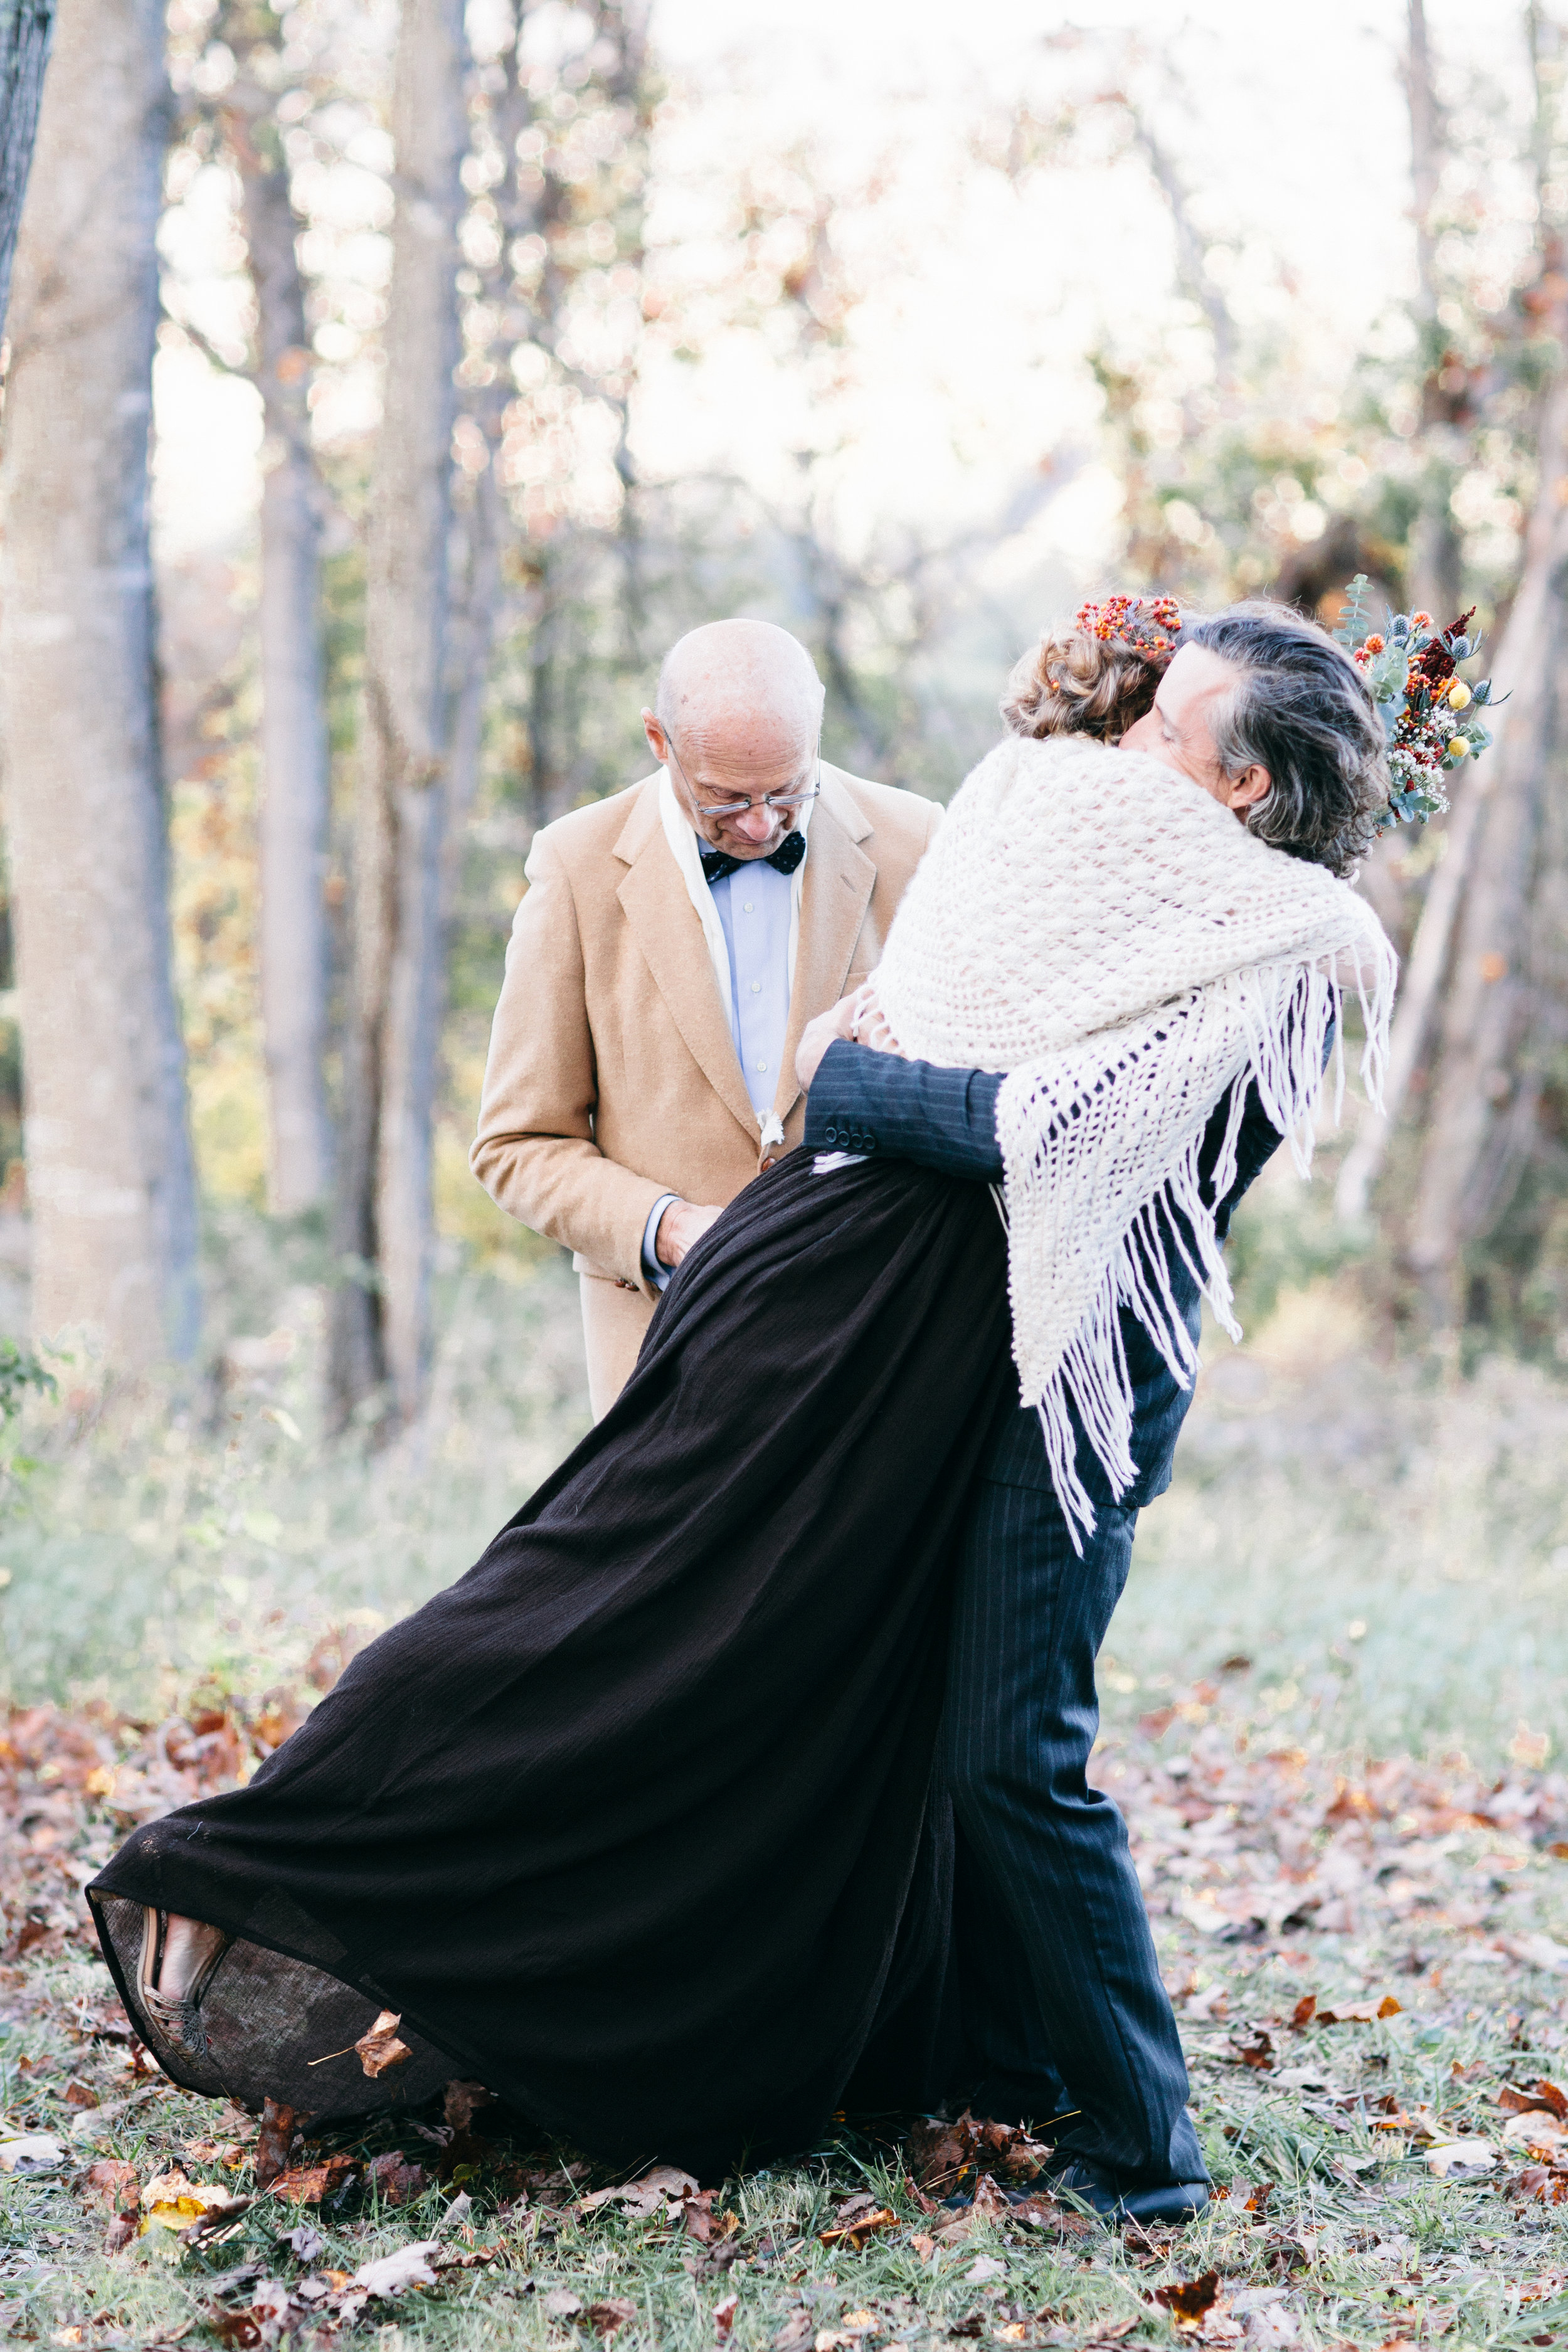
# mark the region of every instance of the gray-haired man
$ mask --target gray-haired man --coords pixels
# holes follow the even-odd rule
[[[1029,2122],[1057,2142],[1059,2184],[1106,2214],[1167,2222],[1192,2217],[1208,2200],[1206,2169],[1187,2105],[1186,2070],[1120,1813],[1086,1777],[1099,1720],[1093,1664],[1127,1575],[1138,1510],[1168,1486],[1176,1440],[1190,1401],[1136,1317],[1124,1312],[1121,1326],[1134,1396],[1135,1485],[1114,1496],[1089,1444],[1080,1444],[1078,1467],[1096,1506],[1097,1527],[1079,1557],[1050,1480],[1037,1416],[1009,1404],[999,1414],[972,1517],[955,1599],[942,1758],[957,1829],[959,1963],[968,2058],[960,2093],[979,2114]],[[1186,632],[1149,714],[1121,740],[1194,779],[1268,842],[1342,873],[1365,845],[1384,786],[1382,730],[1363,681],[1325,633],[1280,608],[1250,604]],[[852,1011],[843,1004],[807,1029],[796,1066],[808,1094],[805,1146],[900,1157],[991,1183],[1004,1175],[994,1127],[1001,1076],[907,1061],[848,1042]],[[1281,1139],[1252,1095],[1243,1117],[1234,1180],[1217,1209],[1216,1234]],[[1201,1302],[1183,1250],[1168,1250],[1173,1286],[1195,1340]],[[1229,1100],[1215,1108],[1204,1145],[1205,1181],[1218,1162]]]

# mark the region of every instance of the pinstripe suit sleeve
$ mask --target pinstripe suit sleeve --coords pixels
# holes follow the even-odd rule
[[[819,1066],[807,1099],[805,1147],[820,1152],[833,1150],[910,1160],[942,1172],[985,1181],[999,1181],[1004,1171],[995,1136],[995,1103],[1003,1082],[1000,1076],[912,1062],[839,1040],[829,1046]]]

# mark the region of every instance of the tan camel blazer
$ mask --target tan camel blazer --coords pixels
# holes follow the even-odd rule
[[[641,1271],[641,1240],[654,1201],[667,1190],[694,1202],[727,1204],[763,1165],[758,1133],[704,938],[660,823],[658,775],[555,821],[536,835],[526,868],[530,886],[515,918],[493,1026],[471,1168],[500,1206],[521,1222],[571,1248],[582,1276],[592,1402],[601,1414],[628,1376],[657,1297]],[[804,1132],[804,1099],[795,1081],[795,1054],[802,1028],[875,968],[893,912],[943,813],[914,793],[855,778],[823,763],[821,793],[811,816],[787,1035],[774,1109],[792,1149]]]

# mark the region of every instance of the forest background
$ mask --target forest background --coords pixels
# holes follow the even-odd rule
[[[841,2352],[931,2341],[1521,2352],[1568,2338],[1568,25],[1542,0],[1319,0],[1300,10],[853,0],[0,0],[0,300],[15,241],[0,418],[0,734],[5,847],[0,981],[0,2332],[70,2347],[334,2341],[359,2312],[382,2343]],[[1062,2210],[935,2212],[953,2180],[875,2126],[838,2127],[807,2158],[668,2206],[584,2202],[570,2151],[514,2146],[473,2101],[311,2145],[165,2084],[108,1992],[79,1892],[133,1822],[249,1778],[375,1630],[461,1573],[587,1423],[574,1282],[563,1254],[508,1223],[465,1165],[504,947],[536,827],[647,772],[637,717],[667,645],[692,622],[739,610],[793,628],[825,677],[829,758],[944,799],[997,733],[1001,681],[1037,631],[1099,587],[1284,596],[1331,621],[1359,572],[1375,605],[1475,615],[1500,707],[1494,748],[1455,772],[1449,814],[1385,836],[1360,879],[1405,956],[1386,1123],[1350,1111],[1310,1188],[1271,1169],[1242,1206],[1231,1248],[1247,1344],[1211,1337],[1173,1489],[1142,1517],[1134,1573],[1102,1659],[1095,1776],[1121,1804],[1188,2053],[1214,2205],[1184,2233],[1100,2231]]]
[[[0,477],[0,643],[7,860],[0,1024],[0,1307],[9,1330],[4,1668],[16,1700],[239,1680],[384,1617],[457,1572],[584,1422],[570,1285],[560,1255],[496,1212],[465,1166],[491,1007],[536,826],[645,772],[638,714],[667,645],[702,617],[753,611],[797,632],[826,681],[826,751],[846,766],[945,799],[994,735],[1000,681],[1035,631],[1098,585],[1173,590],[1202,605],[1267,592],[1333,620],[1354,572],[1389,605],[1476,617],[1502,708],[1497,748],[1456,777],[1450,815],[1384,838],[1361,877],[1407,960],[1387,1124],[1351,1116],[1312,1191],[1271,1179],[1242,1218],[1235,1255],[1252,1347],[1206,1379],[1187,1486],[1149,1538],[1291,1655],[1304,1609],[1322,1637],[1387,1599],[1389,1736],[1445,1737],[1480,1643],[1503,1644],[1475,1713],[1481,1748],[1544,1738],[1568,1529],[1559,1478],[1568,1407],[1568,829],[1563,712],[1568,461],[1568,37],[1552,11],[1334,0],[1300,28],[1215,0],[1156,33],[1133,8],[1052,16],[994,0],[961,28],[933,12],[566,0],[293,1],[10,0],[0,50],[12,118],[0,233],[14,234],[31,105],[43,94],[11,288]],[[1236,1448],[1293,1496],[1270,1554]],[[1407,1638],[1415,1589],[1448,1593],[1436,1641]],[[1230,1484],[1203,1488],[1205,1444]]]

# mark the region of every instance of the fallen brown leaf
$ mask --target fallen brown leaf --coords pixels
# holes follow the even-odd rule
[[[1211,2270],[1194,2281],[1173,2284],[1154,2289],[1154,2303],[1169,2311],[1177,2328],[1185,2333],[1195,2333],[1218,2299],[1219,2275],[1216,2270]]]
[[[400,2013],[384,2010],[353,2046],[366,2077],[374,2079],[408,2062],[412,2056],[411,2049],[398,2038],[397,2029],[401,2021]]]
[[[289,2152],[296,2135],[296,2113],[291,2106],[276,2105],[271,2099],[266,2099],[264,2105],[255,2159],[255,2180],[258,2189],[267,2189],[287,2170]]]
[[[117,2214],[134,2214],[139,2210],[141,2199],[139,2180],[135,2167],[128,2162],[117,2159],[100,2159],[89,2168],[82,2179],[82,2193],[88,2201],[110,2207]]]
[[[861,2250],[873,2235],[898,2226],[898,2216],[889,2208],[875,2208],[869,2211],[819,2233],[819,2242],[826,2246],[846,2245],[856,2251]]]
[[[1544,2110],[1561,2120],[1568,2120],[1568,2096],[1554,2084],[1543,2078],[1537,2078],[1526,2086],[1505,2084],[1498,2095],[1497,2105],[1516,2114]]]
[[[638,2305],[628,2298],[606,2298],[589,2305],[580,2315],[600,2338],[609,2339],[625,2325],[637,2316]]]
[[[366,2179],[387,2206],[396,2208],[405,2205],[423,2193],[428,2183],[428,2176],[421,2165],[410,2162],[398,2151],[374,2158],[366,2168]]]
[[[731,2294],[725,2297],[715,2306],[713,2316],[716,2342],[721,2345],[727,2343],[731,2336],[739,2303],[739,2294]]]
[[[270,2194],[296,2203],[320,2205],[326,2197],[335,2192],[355,2169],[355,2159],[347,2154],[338,2153],[315,2165],[299,2167],[283,2173],[271,2183]]]
[[[911,2128],[908,2144],[912,2170],[921,2188],[938,2196],[969,2192],[976,2177],[986,2175],[1024,2182],[1037,2176],[1049,2159],[1052,2150],[1017,2127],[974,2116],[968,2109],[953,2122],[924,2117]]]
[[[486,2086],[476,2081],[452,2080],[446,2084],[443,2098],[443,2115],[445,2122],[456,2131],[462,2132],[470,2129],[475,2113],[480,2108],[493,2103],[493,2095]]]

